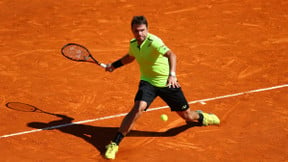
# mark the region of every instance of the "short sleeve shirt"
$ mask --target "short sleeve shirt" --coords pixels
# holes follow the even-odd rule
[[[163,55],[170,50],[163,42],[160,38],[152,34],[148,33],[147,37],[141,45],[142,46],[139,46],[136,39],[135,38],[130,41],[129,55],[134,56],[140,67],[141,76],[141,80],[144,80],[157,87],[165,87],[167,83],[167,81],[169,74],[169,65],[168,58]]]

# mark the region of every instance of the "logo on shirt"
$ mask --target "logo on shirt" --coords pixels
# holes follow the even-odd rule
[[[187,105],[183,105],[181,109],[183,110],[187,109]]]

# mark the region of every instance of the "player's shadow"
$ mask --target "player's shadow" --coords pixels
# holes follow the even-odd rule
[[[105,146],[108,144],[118,131],[118,127],[106,127],[94,126],[82,124],[75,124],[71,122],[75,119],[71,117],[64,115],[58,114],[54,115],[61,118],[61,119],[49,122],[50,123],[36,122],[31,122],[27,124],[30,127],[34,128],[47,130],[56,129],[60,130],[62,132],[76,136],[81,138],[87,142],[91,144],[97,148],[101,154],[103,154],[105,150]],[[127,136],[127,137],[131,136],[136,137],[167,137],[174,136],[194,126],[200,126],[196,122],[195,125],[192,124],[179,126],[174,128],[168,129],[167,131],[161,132],[146,131],[134,130],[130,131],[130,132]]]

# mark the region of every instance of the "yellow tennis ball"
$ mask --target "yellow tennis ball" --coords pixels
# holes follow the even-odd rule
[[[165,114],[163,114],[160,116],[161,120],[166,121],[168,120],[168,116]]]

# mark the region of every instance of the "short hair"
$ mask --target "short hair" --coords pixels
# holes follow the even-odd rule
[[[143,16],[134,16],[132,19],[131,24],[131,28],[132,28],[134,24],[140,25],[145,24],[148,29],[148,24],[147,19]]]

